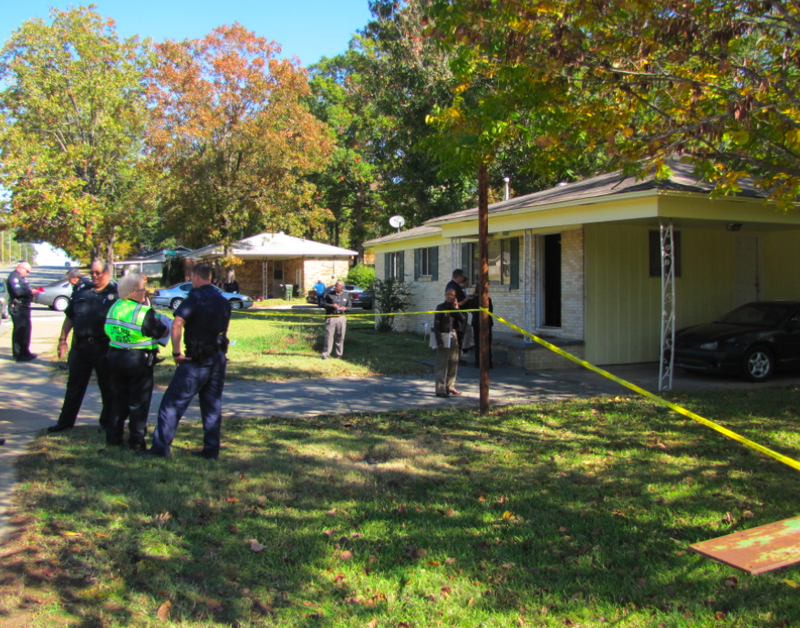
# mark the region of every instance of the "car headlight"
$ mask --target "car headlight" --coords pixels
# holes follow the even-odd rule
[[[718,342],[715,341],[713,342],[704,343],[700,345],[700,349],[713,351],[718,349]]]

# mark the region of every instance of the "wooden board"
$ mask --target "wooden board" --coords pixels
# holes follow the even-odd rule
[[[800,517],[795,517],[691,545],[690,550],[753,575],[770,571],[800,562]]]

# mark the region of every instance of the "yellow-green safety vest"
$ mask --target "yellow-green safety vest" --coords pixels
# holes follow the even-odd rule
[[[110,346],[115,348],[144,350],[157,348],[157,339],[142,334],[142,327],[146,314],[152,308],[128,299],[118,301],[113,305],[108,314],[105,325],[105,331],[110,340]]]

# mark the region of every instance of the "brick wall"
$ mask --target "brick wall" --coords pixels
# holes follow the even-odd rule
[[[585,298],[584,233],[582,229],[562,231],[561,245],[562,265],[562,326],[558,328],[547,328],[548,335],[579,340],[584,339],[585,327]],[[414,293],[409,311],[423,311],[432,310],[444,300],[444,289],[451,276],[451,246],[448,242],[439,246],[439,277],[436,283],[425,277],[414,283],[414,248],[405,249],[404,280],[413,284]],[[519,289],[512,289],[507,285],[490,284],[490,291],[495,313],[510,322],[524,328],[524,290],[533,291],[533,308],[536,309],[535,285],[525,286],[523,268],[525,262],[523,241],[520,237],[520,280]],[[567,360],[548,351],[542,352],[524,351],[515,359],[518,365],[530,368],[562,368],[569,365]],[[398,317],[394,326],[400,331],[422,331],[425,320],[432,324],[433,315],[410,315]],[[378,251],[375,259],[376,277],[384,278],[384,252]],[[504,325],[496,323],[496,331],[512,331]],[[536,254],[534,241],[533,259],[534,269],[533,277],[537,276],[535,264]],[[583,347],[575,351],[582,356]]]
[[[241,294],[249,296],[254,299],[262,295],[262,262],[259,260],[247,260],[242,264],[235,268],[235,273],[236,279],[239,284]]]
[[[350,259],[304,259],[303,291],[302,294],[306,294],[320,278],[326,286],[332,285],[336,280],[345,278],[349,271],[350,265]]]

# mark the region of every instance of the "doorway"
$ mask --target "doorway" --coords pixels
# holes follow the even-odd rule
[[[562,309],[562,296],[561,283],[562,266],[561,233],[537,236],[537,292],[536,297],[537,327],[561,327]]]

